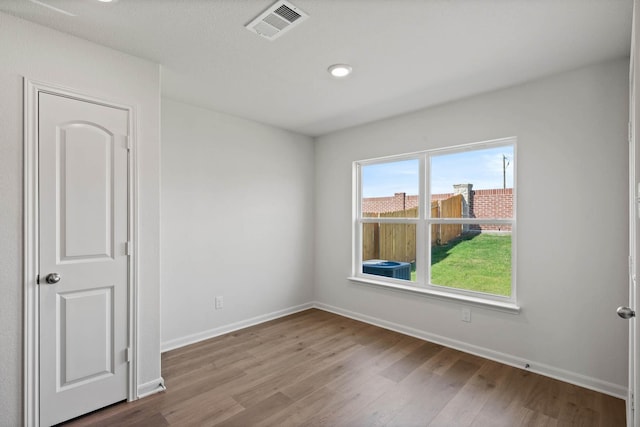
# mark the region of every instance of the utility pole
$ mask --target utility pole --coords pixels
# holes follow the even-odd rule
[[[511,162],[507,161],[507,156],[503,154],[502,158],[503,168],[503,189],[506,189],[506,167],[508,167],[510,163]]]

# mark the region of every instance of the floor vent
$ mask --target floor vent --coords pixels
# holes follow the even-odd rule
[[[298,8],[289,2],[284,0],[279,0],[252,21],[246,25],[247,29],[269,40],[273,40],[277,38],[306,19],[308,15]]]

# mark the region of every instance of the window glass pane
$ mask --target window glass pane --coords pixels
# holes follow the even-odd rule
[[[367,217],[418,217],[419,165],[419,159],[412,159],[362,166],[362,216]]]
[[[367,223],[362,223],[362,265],[361,272],[364,273],[395,278],[405,280],[416,281],[415,267],[416,251],[416,224]]]
[[[513,188],[514,154],[513,145],[497,147],[486,148],[431,156],[430,177],[430,185],[431,199],[430,214],[432,218],[495,218],[500,219],[513,218]]]
[[[511,275],[512,265],[511,261],[512,243],[510,226],[485,224],[477,225],[466,224],[460,225],[450,225],[434,224],[431,228],[431,259],[430,284],[503,296],[511,296]],[[434,240],[434,234],[442,237]],[[457,231],[451,228],[458,227]]]

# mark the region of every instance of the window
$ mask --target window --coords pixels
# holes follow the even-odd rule
[[[366,282],[441,296],[515,309],[514,257],[515,245],[515,137],[501,140],[363,161],[355,162],[355,206],[353,279]]]

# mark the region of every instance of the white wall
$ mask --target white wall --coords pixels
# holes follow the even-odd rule
[[[221,333],[250,319],[261,320],[276,312],[282,313],[301,304],[312,302],[314,231],[314,161],[313,142],[311,138],[253,122],[163,98],[162,113],[162,200],[161,204],[162,254],[162,348],[171,348]],[[214,296],[224,296],[224,309],[214,310]]]
[[[139,283],[140,334],[138,379],[141,384],[160,378],[159,335],[159,91],[159,65],[145,61],[0,13],[0,158],[2,162],[0,175],[0,335],[0,425],[9,426],[20,425],[22,414],[22,253],[23,95],[23,77],[57,85],[65,86],[90,95],[134,106],[138,114],[139,199],[139,248],[140,260]]]
[[[370,317],[425,336],[429,336],[514,363],[530,362],[533,369],[624,396],[627,382],[627,324],[616,317],[615,308],[627,301],[628,216],[627,212],[628,146],[626,137],[628,114],[628,60],[617,60],[425,110],[320,137],[316,144],[316,300],[345,312]],[[518,316],[473,306],[471,323],[460,322],[461,304],[349,282],[351,251],[352,161],[363,159],[510,136],[518,137],[517,292],[522,311]]]

